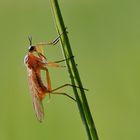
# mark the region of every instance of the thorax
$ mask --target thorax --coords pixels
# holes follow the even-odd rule
[[[33,70],[36,71],[39,69],[40,69],[40,61],[41,61],[39,57],[38,57],[33,54],[27,54],[24,59],[24,63],[28,68]]]

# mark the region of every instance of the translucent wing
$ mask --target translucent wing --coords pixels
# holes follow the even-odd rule
[[[33,103],[34,108],[36,115],[37,119],[41,122],[43,121],[44,117],[44,110],[43,105],[39,97],[38,96],[37,92],[38,94],[38,92],[35,87],[34,80],[33,82],[32,75],[33,77],[32,73],[33,74],[31,69],[27,68],[28,74],[28,78],[30,90],[31,95]]]

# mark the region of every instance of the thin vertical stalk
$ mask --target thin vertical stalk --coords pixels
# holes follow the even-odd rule
[[[89,140],[98,140],[98,136],[97,133],[92,116],[89,108],[87,100],[85,95],[85,91],[83,90],[83,86],[81,81],[80,78],[78,70],[76,66],[76,64],[74,58],[66,61],[68,69],[69,75],[70,75],[71,83],[82,88],[78,89],[74,87],[73,88],[74,93],[77,101],[77,103],[82,120],[85,126],[88,137]],[[59,34],[63,32],[65,29],[65,27],[61,12],[59,7],[58,2],[57,0],[50,0],[51,7],[54,20],[57,31]],[[61,37],[61,43],[62,51],[64,55],[65,58],[69,58],[73,56],[73,55],[69,40],[66,32],[64,32],[64,33]]]

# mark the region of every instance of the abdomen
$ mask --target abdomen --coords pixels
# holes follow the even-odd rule
[[[41,80],[40,70],[38,71],[32,71],[32,79],[34,83],[34,85],[38,93],[38,95],[42,100],[44,98],[47,92],[47,88],[43,83],[42,78]]]

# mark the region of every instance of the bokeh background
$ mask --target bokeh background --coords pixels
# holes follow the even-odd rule
[[[70,40],[75,58],[84,87],[88,88],[90,91],[86,93],[89,104],[96,126],[100,140],[125,140],[140,139],[139,130],[140,132],[140,45],[140,1],[136,0],[85,0],[78,1],[72,0],[68,1],[64,0],[59,0],[60,5],[65,23],[68,28]],[[27,76],[26,69],[23,62],[24,56],[26,55],[29,43],[27,39],[28,35],[32,35],[34,44],[43,41],[49,41],[57,36],[51,13],[50,5],[48,0],[0,0],[0,80],[0,140],[39,140],[43,139],[50,140],[83,140],[87,139],[85,130],[81,120],[77,106],[73,101],[61,96],[51,96],[51,101],[47,96],[44,102],[45,114],[45,119],[43,123],[39,123],[35,116],[28,87]],[[54,88],[65,83],[69,83],[70,81],[67,73],[67,69],[59,69],[49,68],[52,81],[52,85]],[[58,60],[63,58],[63,56],[59,44],[55,47],[46,47],[45,52],[48,60]],[[65,88],[64,91],[73,96],[73,91],[69,88]]]

